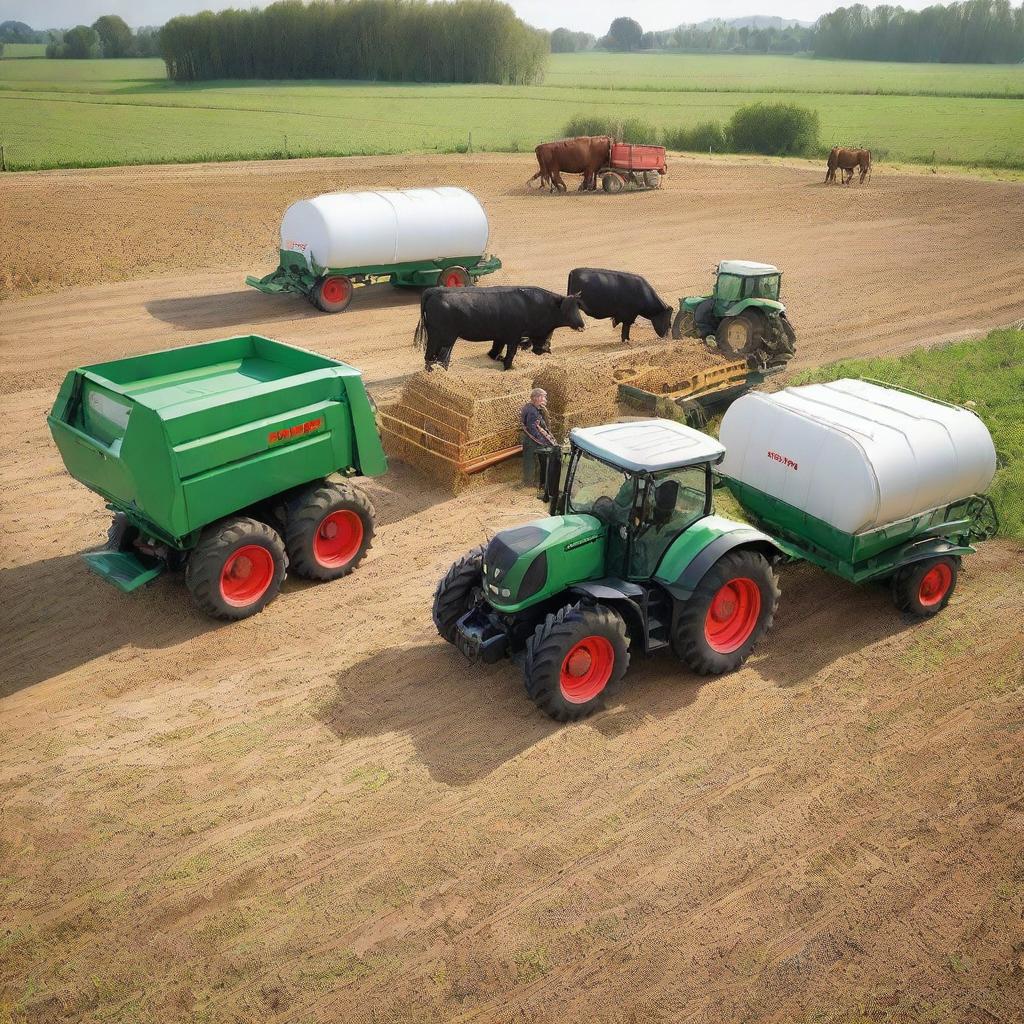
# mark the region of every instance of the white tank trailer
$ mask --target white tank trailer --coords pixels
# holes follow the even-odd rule
[[[906,391],[864,380],[843,379],[832,383],[789,388],[774,394],[750,393],[733,402],[723,418],[719,436],[727,451],[719,469],[720,476],[757,526],[773,536],[786,554],[812,562],[853,582],[891,578],[898,607],[923,615],[943,607],[951,595],[962,555],[973,552],[972,542],[993,536],[999,526],[992,503],[984,494],[997,468],[995,448],[986,426],[974,412]]]
[[[466,286],[502,267],[499,259],[486,253],[489,231],[487,216],[477,198],[464,189],[449,186],[396,191],[338,192],[296,202],[287,209],[281,222],[278,269],[262,279],[247,277],[249,285],[269,294],[292,292],[304,295],[324,312],[339,312],[348,307],[356,288],[385,281],[397,286]]]

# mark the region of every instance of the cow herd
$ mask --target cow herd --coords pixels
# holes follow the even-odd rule
[[[421,299],[420,318],[414,336],[415,346],[423,350],[425,367],[428,371],[438,365],[448,368],[455,342],[461,340],[492,343],[488,355],[509,371],[519,348],[530,347],[534,354],[549,353],[552,333],[563,326],[581,332],[585,326],[582,313],[596,319],[611,319],[616,326],[621,325],[622,341],[628,341],[631,327],[639,317],[649,320],[660,338],[669,335],[672,310],[642,276],[618,271],[578,268],[570,272],[566,296],[533,286],[505,286],[482,289],[437,287],[425,289]]]

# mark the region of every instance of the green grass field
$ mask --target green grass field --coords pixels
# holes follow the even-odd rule
[[[1000,517],[1002,535],[1024,540],[1024,331],[998,330],[979,340],[956,343],[912,352],[899,358],[848,361],[805,372],[794,383],[829,381],[845,377],[867,377],[912,389],[940,400],[961,404],[971,400],[993,436],[999,460],[999,468],[990,492]]]
[[[33,43],[5,43],[3,55],[0,59],[9,60],[33,58],[45,58],[46,45]]]
[[[1024,96],[1024,66],[909,65],[832,62],[782,57],[586,54],[553,56],[545,85],[529,87],[302,82],[215,82],[181,86],[165,80],[160,60],[67,61],[9,60],[0,61],[0,137],[11,169],[298,155],[345,155],[463,149],[471,133],[474,149],[529,150],[540,140],[559,136],[566,122],[575,115],[643,118],[659,129],[714,119],[725,121],[739,105],[761,99],[772,89],[777,99],[805,104],[820,111],[823,144],[867,145],[880,157],[895,160],[1024,168],[1024,99],[991,97]]]

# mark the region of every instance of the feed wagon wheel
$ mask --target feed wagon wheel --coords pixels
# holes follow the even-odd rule
[[[320,279],[314,288],[312,298],[313,304],[322,311],[329,313],[336,313],[345,310],[351,303],[355,291],[351,279],[343,275],[329,275]]]
[[[610,172],[604,175],[602,179],[602,189],[609,194],[615,194],[621,192],[624,186],[624,180],[617,174]]]

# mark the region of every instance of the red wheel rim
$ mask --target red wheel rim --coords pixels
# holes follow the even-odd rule
[[[443,284],[447,287],[461,287],[465,284],[461,271],[457,270],[449,270],[443,274]]]
[[[222,569],[220,581],[221,597],[226,603],[235,607],[247,606],[259,600],[266,592],[273,580],[275,569],[273,556],[267,548],[254,544],[241,547],[231,554]]]
[[[730,653],[741,647],[749,638],[757,624],[761,607],[761,594],[756,582],[748,578],[736,578],[725,583],[717,592],[711,602],[705,620],[705,635],[708,646],[720,653]]]
[[[351,293],[351,284],[345,277],[330,277],[325,280],[322,286],[321,292],[324,300],[332,304],[342,302],[347,300]]]
[[[560,688],[565,699],[572,703],[586,703],[602,692],[611,677],[615,662],[614,648],[609,640],[600,636],[589,636],[575,644],[563,659],[560,672]]]
[[[320,565],[333,568],[341,566],[352,560],[358,552],[363,542],[364,530],[362,521],[357,513],[347,509],[330,513],[321,521],[314,538],[314,556]]]
[[[948,592],[952,583],[952,571],[946,563],[939,563],[932,567],[922,578],[919,588],[918,599],[922,606],[931,607],[941,602]]]

